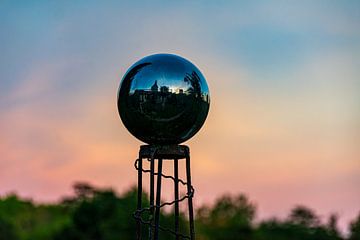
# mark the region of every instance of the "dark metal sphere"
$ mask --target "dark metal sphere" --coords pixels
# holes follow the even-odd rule
[[[126,128],[138,139],[149,144],[157,144],[161,145],[174,144],[178,144],[189,139],[199,131],[206,119],[208,113],[210,101],[209,90],[205,79],[197,67],[187,60],[181,57],[170,54],[155,54],[144,58],[134,64],[125,74],[120,85],[118,95],[118,108],[120,116]]]

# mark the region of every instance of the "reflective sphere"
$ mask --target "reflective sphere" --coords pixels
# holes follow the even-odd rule
[[[120,116],[126,128],[138,139],[149,144],[157,144],[161,145],[170,144],[178,144],[189,139],[199,131],[206,119],[209,109],[210,100],[208,87],[205,79],[197,67],[187,60],[181,57],[170,54],[155,54],[144,58],[134,64],[125,74],[120,85],[118,95],[118,108]]]

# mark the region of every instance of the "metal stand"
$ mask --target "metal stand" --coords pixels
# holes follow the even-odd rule
[[[192,199],[194,194],[194,189],[191,184],[190,159],[190,155],[189,148],[184,145],[154,146],[152,145],[141,145],[139,153],[139,159],[136,160],[135,167],[138,171],[138,190],[137,209],[134,214],[134,216],[137,222],[137,238],[138,240],[142,239],[141,232],[142,225],[148,225],[149,232],[148,239],[151,240],[159,240],[159,230],[165,231],[173,234],[176,240],[183,239],[195,240],[194,224],[193,205]],[[189,221],[189,237],[179,232],[179,203],[187,198],[188,199]],[[174,212],[175,218],[174,229],[169,229],[162,227],[159,223],[160,209],[166,205],[174,205]],[[161,203],[161,188],[162,178],[172,179],[174,183],[174,201],[170,202]],[[150,206],[147,208],[142,207],[142,172],[146,173],[150,173]],[[167,176],[162,173],[162,168],[163,160],[172,160],[174,163],[174,176]],[[186,175],[187,181],[185,182],[178,177],[178,164],[180,159],[186,159]],[[179,183],[187,186],[187,194],[179,199]],[[143,168],[143,159],[150,161],[150,169],[148,170]],[[155,175],[157,175],[157,181],[155,205],[154,204],[154,192]],[[145,221],[142,217],[142,214],[147,211],[149,214],[149,219]],[[158,169],[157,172],[155,172],[155,160],[159,161],[157,165]]]

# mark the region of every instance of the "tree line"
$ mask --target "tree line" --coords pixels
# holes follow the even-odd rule
[[[64,198],[57,204],[37,204],[30,200],[22,199],[13,194],[0,198],[0,240],[123,240],[135,239],[136,225],[132,214],[136,208],[137,191],[135,187],[120,196],[110,189],[102,189],[96,188],[86,183],[76,183],[74,187],[74,196]],[[240,194],[236,196],[228,195],[221,196],[210,206],[204,205],[196,210],[196,239],[203,240],[360,240],[360,215],[349,224],[350,234],[346,237],[342,236],[337,226],[338,216],[333,213],[325,223],[320,221],[320,217],[311,209],[305,206],[295,206],[289,213],[287,218],[282,220],[275,218],[255,222],[256,206],[247,196]],[[162,227],[171,228],[174,224],[174,215],[170,212],[161,212],[160,220]],[[184,212],[180,217],[180,223],[181,231],[186,234],[188,224]],[[168,232],[160,232],[160,239],[175,239]],[[143,194],[143,206],[149,205],[148,196]],[[147,236],[147,229],[143,228],[143,236]]]

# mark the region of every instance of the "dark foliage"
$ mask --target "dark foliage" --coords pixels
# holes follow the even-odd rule
[[[11,239],[13,240],[17,240],[18,238],[15,232],[14,226],[8,222],[1,218],[0,219],[0,240],[7,240]]]
[[[119,197],[110,189],[98,189],[86,183],[76,183],[74,187],[75,196],[64,198],[61,203],[49,205],[38,205],[29,200],[20,199],[15,195],[10,195],[0,200],[0,240],[28,240],[32,239],[43,240],[112,240],[119,239],[126,240],[135,239],[135,221],[132,214],[136,208],[136,189],[134,188]],[[271,219],[258,223],[254,223],[256,212],[256,206],[244,195],[232,196],[226,195],[217,199],[212,206],[202,206],[197,210],[196,219],[196,238],[202,240],[311,240],[340,240],[345,239],[339,233],[337,226],[338,216],[332,213],[326,224],[322,223],[314,211],[304,206],[296,206],[285,220]],[[360,214],[350,225],[350,234],[347,240],[360,240]],[[160,217],[161,226],[172,228],[175,219],[171,213],[162,213]],[[180,224],[183,234],[188,231],[185,215],[181,214]],[[167,232],[161,232],[160,239],[174,239]],[[143,194],[143,206],[147,206],[149,202],[146,194]],[[147,230],[144,226],[142,235],[147,237]],[[146,215],[142,216],[147,219]]]
[[[360,214],[359,212],[357,219],[354,220],[350,225],[350,234],[351,234],[349,239],[352,240],[360,240]]]
[[[229,239],[229,235],[233,239],[250,239],[253,232],[253,228],[252,224],[255,214],[255,205],[249,202],[246,196],[242,195],[236,196],[238,197],[224,196],[217,200],[213,207],[202,206],[197,213],[197,224],[199,231],[203,234],[205,239],[215,239],[213,240]]]

